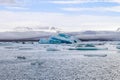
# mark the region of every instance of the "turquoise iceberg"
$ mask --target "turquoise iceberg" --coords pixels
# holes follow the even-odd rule
[[[77,43],[79,41],[77,39],[72,36],[68,35],[69,34],[60,33],[54,36],[51,36],[51,37],[47,39],[45,38],[41,38],[39,41],[40,44],[60,44],[64,43],[68,44]]]

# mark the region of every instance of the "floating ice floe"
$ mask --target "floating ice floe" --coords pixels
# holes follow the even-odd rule
[[[103,48],[91,47],[78,47],[76,48],[69,48],[69,50],[106,50],[108,48]]]
[[[9,46],[13,44],[5,42],[0,42],[0,46]]]
[[[17,56],[17,59],[23,60],[27,58],[24,56]]]
[[[108,55],[106,54],[86,54],[83,56],[90,57],[106,57]]]
[[[120,46],[115,47],[118,49],[120,49]]]
[[[51,37],[47,39],[48,38],[43,38],[39,40],[39,43],[44,44],[59,44],[64,43],[68,44],[77,43],[78,40],[72,36],[62,33],[60,33],[54,36],[51,36]]]
[[[3,48],[7,49],[18,49],[20,47],[9,46],[7,46]]]
[[[61,51],[59,49],[55,48],[47,48],[46,51]]]
[[[87,47],[95,47],[95,45],[91,44],[87,44],[83,46]]]
[[[91,44],[87,44],[83,45],[77,45],[76,47],[70,48],[68,49],[71,50],[107,50],[109,48],[104,48],[94,46],[96,45]]]
[[[36,65],[40,66],[46,62],[44,61],[37,61],[35,62],[31,62],[31,65]]]
[[[20,50],[33,50],[33,48],[29,48],[25,47],[27,48],[17,48]]]

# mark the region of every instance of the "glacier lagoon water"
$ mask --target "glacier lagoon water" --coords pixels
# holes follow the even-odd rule
[[[3,80],[14,80],[12,79],[25,80],[106,80],[119,80],[120,78],[120,49],[119,49],[115,47],[119,47],[119,41],[109,42],[103,42],[98,41],[94,42],[84,42],[78,43],[82,45],[87,44],[93,44],[98,47],[103,48],[103,47],[107,48],[105,47],[109,48],[105,50],[80,50],[69,50],[69,48],[72,48],[76,46],[78,44],[40,44],[36,42],[33,43],[35,44],[32,44],[28,42],[26,44],[10,42],[1,42],[0,45],[0,79]]]

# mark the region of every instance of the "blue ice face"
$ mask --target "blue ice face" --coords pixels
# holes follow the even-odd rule
[[[67,40],[64,40],[53,37],[51,37],[49,41],[51,44],[62,44],[60,43],[72,44],[72,42]]]
[[[59,33],[61,34],[57,34],[56,36],[52,36],[48,39],[42,39],[38,42],[45,44],[63,44],[61,43],[70,44],[78,42],[77,41],[72,39],[71,36],[68,35],[63,33]]]
[[[58,34],[58,36],[66,38],[70,38],[70,36],[66,34],[60,33],[62,34]]]

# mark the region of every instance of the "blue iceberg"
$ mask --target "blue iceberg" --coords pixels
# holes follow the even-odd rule
[[[77,39],[72,36],[68,35],[69,34],[60,33],[54,36],[51,36],[51,37],[47,39],[45,38],[41,38],[39,41],[39,43],[44,44],[60,44],[64,43],[68,44],[77,43],[79,41]]]

